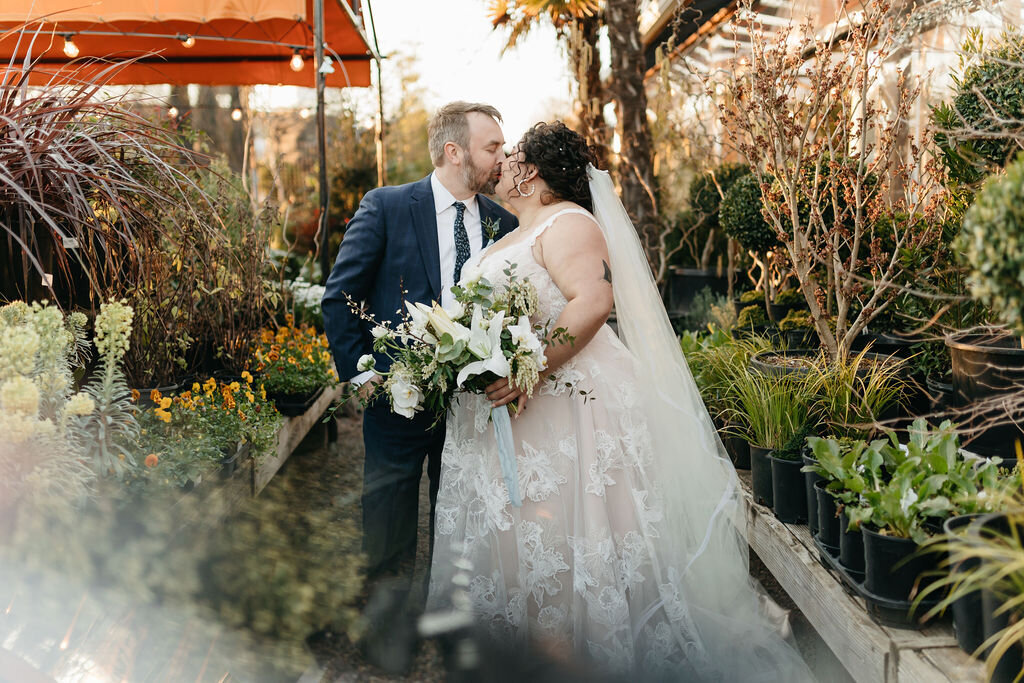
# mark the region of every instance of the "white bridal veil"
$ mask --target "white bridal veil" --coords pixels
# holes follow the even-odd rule
[[[661,526],[666,535],[657,547],[664,567],[682,567],[678,575],[660,576],[658,580],[674,584],[688,609],[696,641],[680,644],[711,666],[710,677],[724,681],[789,681],[814,680],[797,652],[786,643],[761,612],[759,595],[749,576],[745,523],[737,476],[699,394],[666,313],[639,238],[607,172],[588,167],[595,216],[603,232],[609,251],[619,337],[636,359],[654,458],[652,480],[659,483],[665,517]]]

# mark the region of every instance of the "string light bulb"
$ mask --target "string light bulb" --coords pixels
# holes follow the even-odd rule
[[[181,37],[181,41],[182,45],[186,48],[190,48],[194,46],[196,41],[192,35],[186,35]]]
[[[241,120],[243,114],[241,109],[237,107],[232,110],[231,115],[232,120],[237,122]]]
[[[304,61],[298,49],[295,49],[292,57],[290,61],[290,67],[293,71],[298,72],[302,71],[304,67]]]
[[[168,117],[172,119],[177,119],[180,112],[177,107],[173,106],[168,109]]]
[[[310,110],[307,108],[304,108],[300,109],[299,114],[300,118],[304,119],[308,119],[310,115]]]
[[[73,39],[73,34],[68,34],[64,37],[65,43],[64,41],[63,52],[69,58],[76,58],[80,53],[79,48]]]

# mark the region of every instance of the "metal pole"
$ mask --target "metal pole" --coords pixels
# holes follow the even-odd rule
[[[317,105],[316,114],[319,181],[319,220],[321,281],[326,284],[331,268],[329,249],[328,212],[329,188],[326,161],[326,155],[325,90],[325,75],[320,71],[324,58],[323,36],[324,32],[324,7],[323,0],[314,0],[314,50],[316,95]]]

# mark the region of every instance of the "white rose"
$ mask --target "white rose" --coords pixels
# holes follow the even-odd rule
[[[377,325],[372,328],[371,333],[374,339],[379,339],[390,336],[389,330],[383,326]]]
[[[390,388],[392,408],[393,412],[410,419],[414,417],[416,412],[422,410],[422,401],[424,397],[419,387],[403,378],[395,378],[392,383]]]
[[[357,366],[357,371],[363,372],[374,369],[375,364],[375,360],[372,354],[365,354],[358,359]]]
[[[461,272],[460,284],[467,284],[476,282],[483,276],[483,270],[477,263],[465,264]]]

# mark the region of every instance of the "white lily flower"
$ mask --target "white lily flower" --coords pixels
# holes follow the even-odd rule
[[[501,335],[503,327],[504,313],[499,311],[490,321],[485,334],[481,334],[482,330],[477,324],[473,325],[469,348],[474,355],[482,359],[470,363],[463,367],[457,377],[457,386],[461,387],[466,380],[472,377],[489,371],[500,377],[507,377],[511,371],[508,360],[504,355],[501,346]],[[474,311],[474,319],[478,318],[478,311]]]
[[[435,305],[427,315],[428,320],[436,336],[440,338],[447,334],[451,336],[454,342],[464,341],[468,342],[470,335],[470,331],[464,326],[454,321],[440,305]]]
[[[465,308],[463,304],[457,300],[452,302],[449,306],[443,309],[452,321],[454,321],[462,317],[465,312]]]
[[[512,341],[516,346],[531,352],[538,352],[541,348],[541,343],[533,330],[532,324],[527,316],[524,315],[519,318],[518,324],[509,325],[508,329],[512,336]]]

